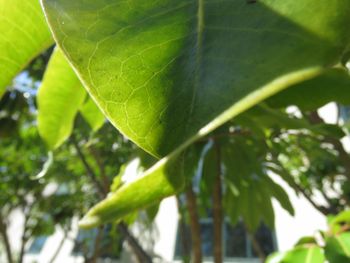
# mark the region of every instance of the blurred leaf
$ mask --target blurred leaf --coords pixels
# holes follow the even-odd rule
[[[344,233],[327,238],[326,241],[325,253],[327,260],[331,263],[350,262],[350,233],[349,232],[345,233]]]
[[[76,75],[61,52],[57,47],[52,55],[46,71],[37,97],[38,103],[38,126],[40,135],[45,141],[49,149],[52,150],[60,146],[70,135],[72,131],[75,117],[84,100],[86,93]]]
[[[292,250],[289,251],[282,254],[275,254],[268,259],[266,263],[325,263],[325,260],[323,252],[321,248],[315,246],[311,246],[309,247],[297,247]]]
[[[50,33],[38,0],[0,0],[0,30],[1,34],[0,43],[0,73],[0,98],[3,94],[7,85],[9,85],[11,81],[30,61],[54,43]]]
[[[310,245],[317,245],[317,243],[316,239],[312,236],[308,236],[300,238],[296,244],[295,245],[295,246]]]

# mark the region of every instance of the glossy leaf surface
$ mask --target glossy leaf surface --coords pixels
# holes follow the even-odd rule
[[[9,85],[12,79],[37,55],[53,44],[53,41],[38,0],[0,0],[0,33],[1,31],[0,41],[0,98],[5,90],[7,85]]]
[[[166,155],[195,136],[206,134],[226,121],[270,95],[290,85],[318,75],[327,67],[338,64],[349,43],[350,2],[343,0],[305,0],[301,2],[292,0],[279,1],[263,0],[252,3],[241,0],[223,1],[189,0],[133,1],[55,0],[43,0],[44,9],[56,40],[76,69],[87,88],[113,124],[142,148],[158,157]]]

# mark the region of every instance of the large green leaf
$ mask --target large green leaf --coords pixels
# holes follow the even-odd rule
[[[0,0],[0,30],[1,34],[0,39],[0,97],[4,92],[6,87],[11,81],[34,57],[47,48],[53,43],[53,41],[38,0]]]
[[[59,49],[56,48],[51,58],[44,76],[41,87],[39,89],[37,98],[38,102],[38,127],[40,135],[45,141],[49,149],[54,149],[61,145],[69,136],[71,134],[75,117],[84,100],[86,93],[79,80],[74,72],[69,65]]]
[[[144,149],[158,157],[172,153],[151,169],[139,180],[124,186],[101,204],[91,210],[82,225],[88,226],[126,213],[166,196],[177,192],[176,184],[169,183],[181,177],[175,172],[181,173],[175,164],[185,148],[195,140],[208,133],[240,113],[264,99],[291,85],[320,75],[328,68],[338,64],[349,43],[350,2],[343,0],[305,0],[301,1],[287,0],[282,1],[262,0],[251,3],[241,0],[222,1],[190,0],[170,0],[150,1],[134,0],[127,1],[109,0],[42,0],[46,15],[56,40],[78,73],[86,88],[111,122],[123,133]]]
[[[47,17],[55,38],[75,68],[91,94],[113,124],[142,148],[156,156],[164,156],[197,134],[205,134],[264,98],[290,85],[318,75],[327,67],[337,64],[348,47],[350,32],[350,2],[345,0],[286,0],[282,1],[260,0],[250,4],[243,0],[219,1],[193,0],[168,0],[154,1],[132,0],[128,1],[110,0],[42,0]]]

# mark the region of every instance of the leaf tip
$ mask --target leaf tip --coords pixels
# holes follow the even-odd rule
[[[90,229],[99,226],[102,222],[100,217],[92,215],[87,214],[80,220],[78,224],[79,228],[86,229]]]

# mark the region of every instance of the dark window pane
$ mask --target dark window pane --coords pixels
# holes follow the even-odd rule
[[[175,258],[177,259],[185,257],[189,257],[191,253],[191,236],[189,226],[180,222],[179,222],[178,226],[176,242],[175,251]]]
[[[47,239],[47,236],[40,236],[36,238],[35,238],[30,246],[28,250],[28,253],[35,254],[39,254],[41,251]]]
[[[214,231],[213,227],[213,223],[209,221],[210,222],[202,223],[201,224],[201,229],[202,247],[202,253],[204,257],[212,257],[213,253],[213,236]]]
[[[225,242],[226,246],[226,257],[243,257],[241,258],[247,257],[247,244],[246,233],[244,227],[242,223],[240,223],[235,226],[229,225],[231,224],[226,224]]]
[[[265,255],[269,255],[270,253],[274,252],[275,249],[274,244],[272,231],[266,226],[265,225],[261,225],[255,235],[255,238],[259,244],[262,250]],[[255,252],[253,250],[253,255],[256,256],[257,256]]]

